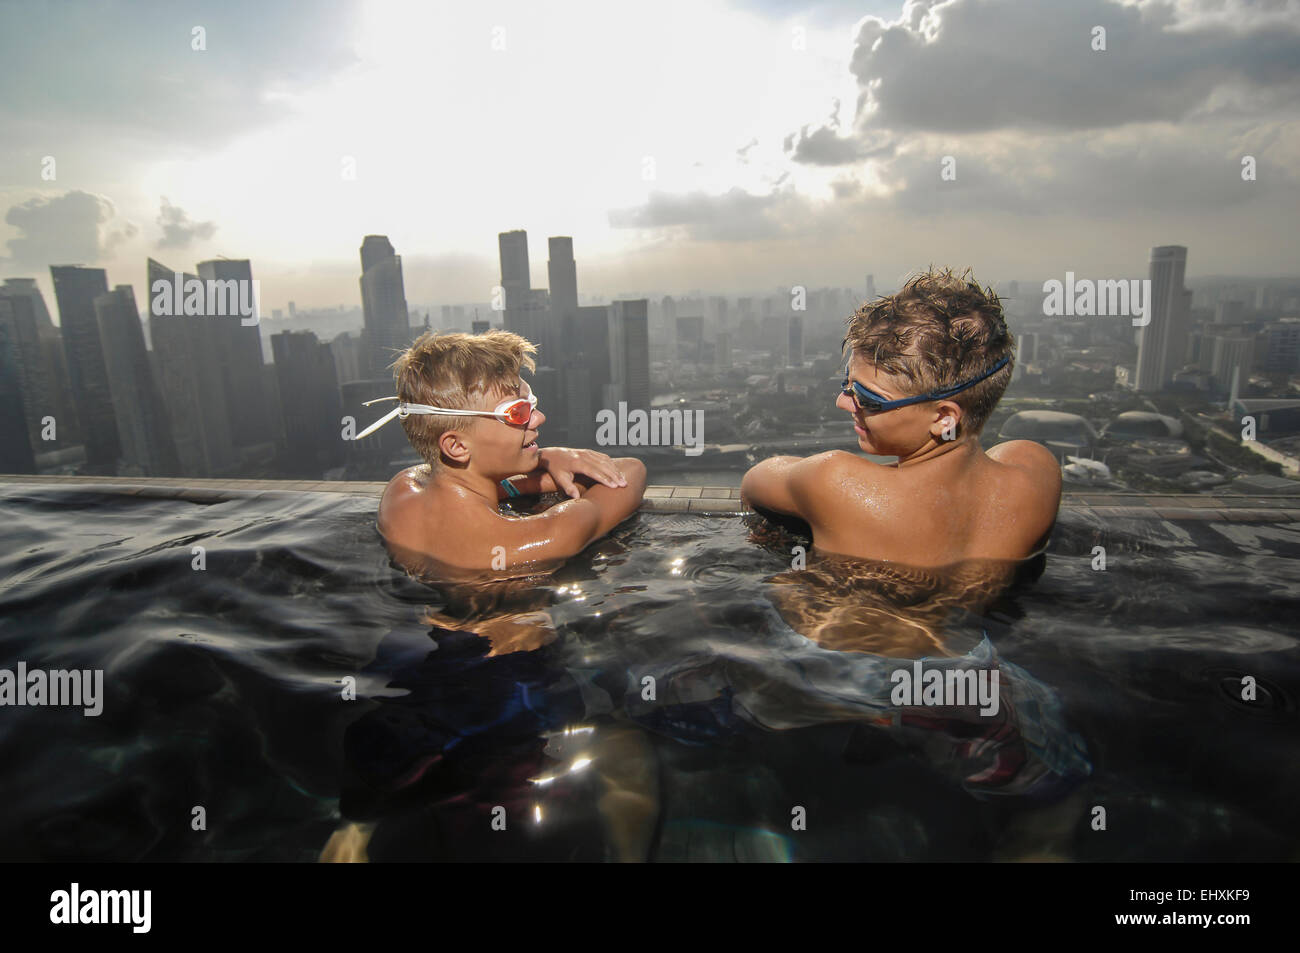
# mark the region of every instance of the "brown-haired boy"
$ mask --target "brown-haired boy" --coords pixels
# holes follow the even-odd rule
[[[807,458],[775,457],[752,467],[741,484],[742,499],[754,506],[803,518],[811,526],[817,550],[931,568],[971,559],[1023,559],[1043,547],[1056,518],[1061,494],[1060,468],[1051,451],[1026,439],[1002,443],[984,453],[979,433],[1012,378],[1014,343],[995,293],[949,270],[915,276],[897,294],[866,303],[848,321],[846,379],[835,405],[850,414],[863,452],[899,458],[897,464],[881,465],[847,452],[833,451]]]
[[[409,568],[473,571],[548,568],[575,554],[633,514],[643,498],[646,475],[644,464],[633,458],[613,459],[596,451],[538,447],[539,429],[546,419],[520,370],[533,370],[535,347],[517,334],[496,330],[481,334],[424,334],[395,362],[398,408],[358,435],[358,440],[397,415],[410,441],[426,462],[400,472],[391,480],[379,504],[378,527],[397,559]],[[533,516],[507,517],[497,506],[506,497],[559,491],[572,497]]]

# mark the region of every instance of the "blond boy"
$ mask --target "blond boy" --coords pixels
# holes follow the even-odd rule
[[[364,436],[396,416],[425,463],[399,472],[388,484],[379,506],[378,527],[396,557],[405,564],[456,571],[516,572],[553,566],[579,552],[636,512],[645,491],[645,466],[634,458],[613,458],[595,451],[540,447],[537,440],[546,417],[520,372],[534,369],[534,346],[514,333],[495,330],[479,335],[425,333],[395,362],[398,407],[357,437]],[[506,497],[559,491],[571,497],[533,516],[505,516],[497,506]]]

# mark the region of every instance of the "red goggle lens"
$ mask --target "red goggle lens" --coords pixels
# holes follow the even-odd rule
[[[507,421],[513,425],[520,426],[527,424],[532,417],[533,406],[529,400],[522,399],[511,404],[502,411]]]

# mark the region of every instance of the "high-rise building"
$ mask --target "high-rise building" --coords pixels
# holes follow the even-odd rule
[[[3,287],[0,287],[0,297],[21,297],[30,299],[38,333],[42,339],[59,339],[59,331],[54,325],[42,294],[34,278],[5,278]]]
[[[71,388],[85,447],[87,467],[91,472],[111,474],[115,472],[121,449],[112,397],[93,300],[108,291],[106,272],[102,269],[73,266],[51,266],[51,270]]]
[[[794,315],[789,320],[788,335],[787,364],[796,367],[801,366],[804,362],[803,324],[803,317],[799,315]]]
[[[0,295],[0,323],[6,327],[6,337],[12,350],[9,358],[17,378],[25,415],[24,424],[33,455],[55,447],[41,442],[42,419],[50,415],[57,419],[46,365],[44,349],[32,299],[25,295]]]
[[[22,347],[17,339],[17,325],[13,318],[14,303],[10,299],[0,298],[0,473],[36,473],[34,438],[29,429],[29,413],[25,407],[22,376],[20,367]]]
[[[271,341],[288,461],[304,474],[317,476],[342,462],[346,449],[341,436],[341,403],[334,357],[330,345],[319,341],[310,330],[272,334]]]
[[[1181,367],[1186,353],[1187,337],[1184,279],[1187,251],[1184,246],[1158,246],[1151,249],[1150,268],[1151,291],[1149,303],[1149,323],[1138,329],[1138,356],[1135,387],[1140,392],[1160,391],[1169,383],[1174,372]]]
[[[609,346],[611,377],[608,399],[605,406],[613,408],[620,401],[626,401],[629,409],[649,409],[651,397],[649,375],[648,299],[617,300],[610,305],[609,321]]]
[[[677,318],[675,322],[676,340],[676,359],[681,362],[692,363],[702,362],[704,337],[703,331],[704,319],[700,316],[685,316]]]
[[[362,379],[361,368],[361,351],[359,338],[347,332],[343,332],[337,335],[331,340],[329,345],[335,364],[336,379],[340,384],[356,380]]]
[[[716,366],[722,370],[730,369],[732,365],[732,336],[730,332],[721,332],[716,336],[715,355]]]
[[[348,440],[345,447],[349,479],[386,479],[392,476],[395,462],[402,458],[411,458],[415,453],[400,425],[389,424],[360,440]],[[359,432],[392,408],[392,402],[387,402],[365,406],[364,401],[395,396],[394,379],[390,377],[346,382],[340,387],[341,415],[350,416],[356,421],[356,431]],[[418,463],[418,455],[413,460]]]
[[[33,317],[40,344],[39,369],[34,372],[26,366],[21,370],[27,383],[27,412],[37,420],[49,416],[56,420],[55,440],[41,442],[34,450],[38,455],[44,451],[81,444],[80,428],[70,384],[62,336],[59,329],[54,325],[40,289],[33,278],[7,278],[0,290],[0,297],[14,302],[14,319],[24,323],[29,312]],[[23,357],[25,364],[30,356],[30,350],[24,350]]]
[[[507,232],[499,233],[499,250],[501,270],[501,285],[505,292],[505,307],[507,311],[516,308],[522,308],[527,304],[526,293],[531,287],[526,230],[514,230]]]
[[[1245,303],[1237,300],[1220,300],[1215,307],[1214,324],[1230,324],[1237,323],[1243,320],[1245,316]]]
[[[365,360],[362,371],[370,379],[392,378],[391,364],[411,342],[410,316],[405,296],[401,260],[386,236],[367,235],[361,247],[362,275],[360,280],[364,324],[363,339]]]
[[[182,476],[207,478],[227,475],[235,469],[236,461],[230,426],[226,386],[219,361],[214,359],[221,347],[215,327],[204,315],[175,314],[151,291],[160,279],[171,285],[175,280],[175,272],[150,258],[147,263],[147,285],[151,290],[149,301],[149,324],[158,384],[167,407],[174,443]],[[185,283],[197,277],[186,274],[179,278]]]
[[[557,395],[560,403],[566,404],[567,385],[563,383],[565,365],[572,363],[568,355],[575,343],[578,300],[576,268],[571,237],[549,237],[548,279],[550,284],[546,311],[542,316],[541,339],[539,343],[541,360],[546,364],[560,369],[561,393]],[[567,422],[567,407],[564,416]]]
[[[220,365],[222,378],[226,391],[231,437],[236,447],[268,442],[272,439],[272,418],[263,385],[263,352],[258,324],[245,324],[236,310],[227,306],[216,307],[214,297],[209,297],[206,321],[210,322],[219,350],[214,356]],[[250,262],[245,260],[216,259],[198,263],[198,277],[206,282],[246,282],[249,289],[253,288]],[[252,291],[242,293],[242,300],[253,301]]]
[[[156,382],[145,345],[143,328],[131,285],[120,285],[94,299],[95,308],[125,467],[135,476],[182,476],[166,406]]]
[[[876,288],[873,274],[868,274],[866,277],[866,301],[873,301],[876,297]]]
[[[1264,342],[1261,369],[1267,373],[1282,374],[1290,374],[1300,371],[1300,317],[1288,317],[1276,322],[1265,328],[1262,337]]]
[[[1243,390],[1250,375],[1255,342],[1253,336],[1235,335],[1216,335],[1207,339],[1205,345],[1212,345],[1211,373],[1214,379],[1213,387],[1217,394],[1225,395],[1230,392],[1235,378]]]

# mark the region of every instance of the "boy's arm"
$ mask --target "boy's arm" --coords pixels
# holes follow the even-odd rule
[[[633,458],[618,458],[615,462],[626,480],[627,486],[612,488],[599,483],[579,489],[580,496],[560,503],[535,516],[507,521],[502,530],[510,537],[505,540],[509,565],[572,557],[636,512],[644,495],[646,476],[644,464]]]
[[[741,483],[741,501],[747,505],[802,518],[811,524],[821,495],[816,490],[817,481],[825,472],[832,453],[828,452],[805,458],[783,456],[770,458],[756,465],[747,472]]]
[[[509,483],[516,492],[512,494],[504,485],[498,485],[498,500],[517,495],[532,495],[559,492],[565,493],[575,499],[579,498],[582,488],[598,482],[615,489],[627,484],[616,460],[607,455],[594,451],[563,448],[545,448],[539,453],[540,463],[538,469],[528,474],[515,475],[502,483]]]

